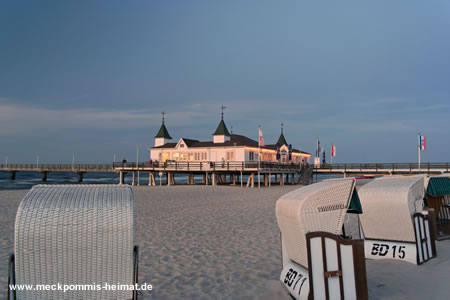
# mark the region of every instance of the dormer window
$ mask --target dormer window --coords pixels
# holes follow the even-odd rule
[[[180,148],[184,148],[184,144],[180,144]]]

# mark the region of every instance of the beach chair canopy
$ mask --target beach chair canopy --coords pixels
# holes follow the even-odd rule
[[[307,248],[305,235],[310,232],[321,231],[339,235],[343,226],[345,215],[353,202],[352,211],[360,211],[361,208],[359,204],[357,195],[353,198],[355,187],[355,179],[338,179],[317,183],[299,188],[281,197],[276,204],[276,214],[277,220],[282,236],[284,246],[290,259],[302,266],[308,268]]]
[[[431,196],[435,197],[440,196],[450,195],[450,178],[446,176],[432,176],[434,177],[430,177],[426,191],[426,196]]]
[[[15,276],[16,284],[65,284],[70,285],[115,284],[134,285],[134,269],[133,264],[134,230],[133,195],[131,187],[126,186],[104,185],[39,185],[33,187],[23,200],[18,209],[15,226]],[[81,291],[44,291],[17,291],[17,299],[132,299],[132,291],[85,290]]]
[[[365,238],[372,239],[415,242],[415,236],[412,217],[415,212],[420,212],[423,205],[424,189],[424,176],[388,176],[377,178],[359,188],[359,195],[364,212],[360,217],[361,224]]]

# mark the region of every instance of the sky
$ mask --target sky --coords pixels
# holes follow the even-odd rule
[[[257,140],[259,124],[268,144],[277,142],[283,122],[285,138],[293,147],[314,154],[317,136],[325,149],[328,161],[331,143],[335,145],[337,154],[332,162],[418,162],[418,131],[427,137],[427,150],[422,152],[422,162],[448,162],[450,158],[450,1],[436,1],[299,1],[230,0],[224,1],[7,1],[0,1],[0,162],[35,162],[38,153],[40,163],[71,163],[74,153],[77,163],[109,163],[113,158],[135,160],[137,148],[141,160],[147,160],[161,121],[161,112],[166,111],[166,125],[175,142],[182,137],[209,141],[220,120],[221,106],[225,106],[225,121],[229,130]]]

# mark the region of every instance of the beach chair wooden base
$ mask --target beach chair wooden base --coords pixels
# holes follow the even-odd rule
[[[434,229],[434,215],[433,210],[428,210],[421,213],[414,214],[414,218],[415,242],[407,241],[397,241],[389,240],[373,239],[366,237],[364,242],[365,248],[365,257],[371,259],[393,259],[407,262],[419,265],[427,261],[436,256],[435,238]]]
[[[363,300],[368,299],[368,292],[366,274],[364,251],[364,244],[363,240],[353,240],[343,239],[337,235],[326,232],[312,232],[306,234],[308,262],[309,269],[302,266],[291,260],[285,261],[282,271],[280,275],[280,280],[294,299],[299,299],[303,300],[310,299],[359,299]]]

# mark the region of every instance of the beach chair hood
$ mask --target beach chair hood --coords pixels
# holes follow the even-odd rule
[[[342,226],[344,222],[345,215],[349,209],[355,188],[355,179],[339,179],[322,182],[302,187],[283,196],[276,202],[276,215],[278,224],[283,238],[283,242],[290,259],[308,269],[307,247],[305,235],[309,232],[319,231],[328,232],[337,235],[341,233]],[[353,211],[360,211],[356,197],[353,207]]]
[[[89,285],[94,284],[134,284],[133,263],[134,229],[133,196],[130,186],[98,185],[40,185],[32,188],[20,204],[16,217],[15,228],[15,258],[16,284],[28,284],[32,285],[45,284]],[[88,291],[44,291],[17,291],[17,299],[132,299],[132,291]]]
[[[413,216],[415,212],[420,212],[423,205],[424,189],[424,176],[407,176],[395,177],[385,176],[387,177],[378,178],[363,186],[359,190],[359,194],[364,212],[360,217],[361,224],[363,229],[364,236],[369,239],[415,242],[415,236],[413,224]]]

